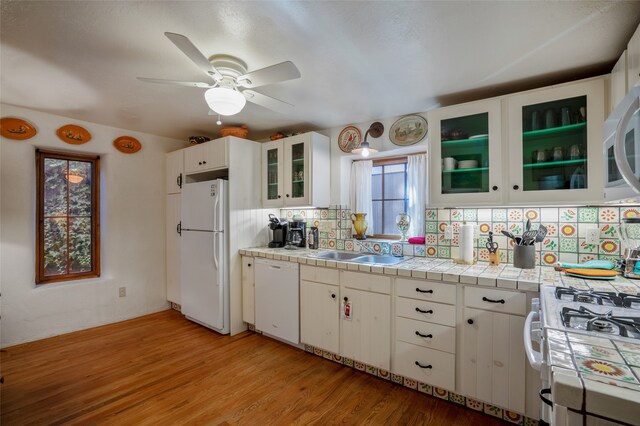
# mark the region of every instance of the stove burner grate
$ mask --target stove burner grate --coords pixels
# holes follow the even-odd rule
[[[561,318],[564,326],[572,329],[579,328],[571,320],[586,324],[586,330],[591,331],[614,334],[624,337],[640,338],[640,317],[633,317],[613,316],[611,310],[604,313],[593,312],[581,305],[578,309],[567,307],[563,307],[561,313]]]
[[[634,295],[622,293],[603,291],[596,291],[592,289],[580,289],[573,287],[557,287],[555,290],[556,299],[561,300],[568,300],[576,302],[603,305],[640,309],[640,295]]]

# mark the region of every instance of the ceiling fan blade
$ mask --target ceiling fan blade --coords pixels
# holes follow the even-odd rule
[[[174,80],[160,79],[153,78],[137,77],[137,79],[144,82],[165,84],[186,86],[190,87],[205,88],[211,88],[215,87],[215,84],[211,84],[200,82],[187,82]]]
[[[171,41],[189,58],[204,72],[216,81],[220,81],[223,77],[221,73],[216,69],[202,53],[186,36],[179,34],[168,32],[164,32],[165,36]]]
[[[294,106],[288,103],[252,90],[243,90],[243,94],[247,100],[261,106],[275,111],[284,113],[291,112]]]
[[[288,61],[253,71],[238,77],[237,80],[239,85],[248,88],[253,88],[278,82],[300,78],[301,74],[295,65],[291,61]]]

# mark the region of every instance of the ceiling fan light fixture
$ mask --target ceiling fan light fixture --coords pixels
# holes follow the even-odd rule
[[[246,100],[243,94],[234,89],[223,87],[209,88],[205,93],[205,101],[212,110],[221,115],[227,116],[239,113],[244,107],[246,103]]]

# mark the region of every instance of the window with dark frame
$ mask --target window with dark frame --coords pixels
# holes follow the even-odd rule
[[[372,222],[374,237],[381,238],[399,238],[400,236],[396,226],[396,216],[400,213],[406,212],[408,207],[407,174],[407,157],[400,157],[398,158],[382,159],[373,161],[372,174],[372,197],[373,217]]]
[[[99,247],[100,243],[99,220],[99,156],[40,150],[36,150],[37,191],[36,244],[36,283],[40,284],[96,277],[100,276],[100,262]]]

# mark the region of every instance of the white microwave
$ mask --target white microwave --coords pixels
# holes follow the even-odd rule
[[[603,126],[604,146],[604,172],[605,202],[629,202],[636,203],[640,202],[640,87],[635,86],[616,107]]]

